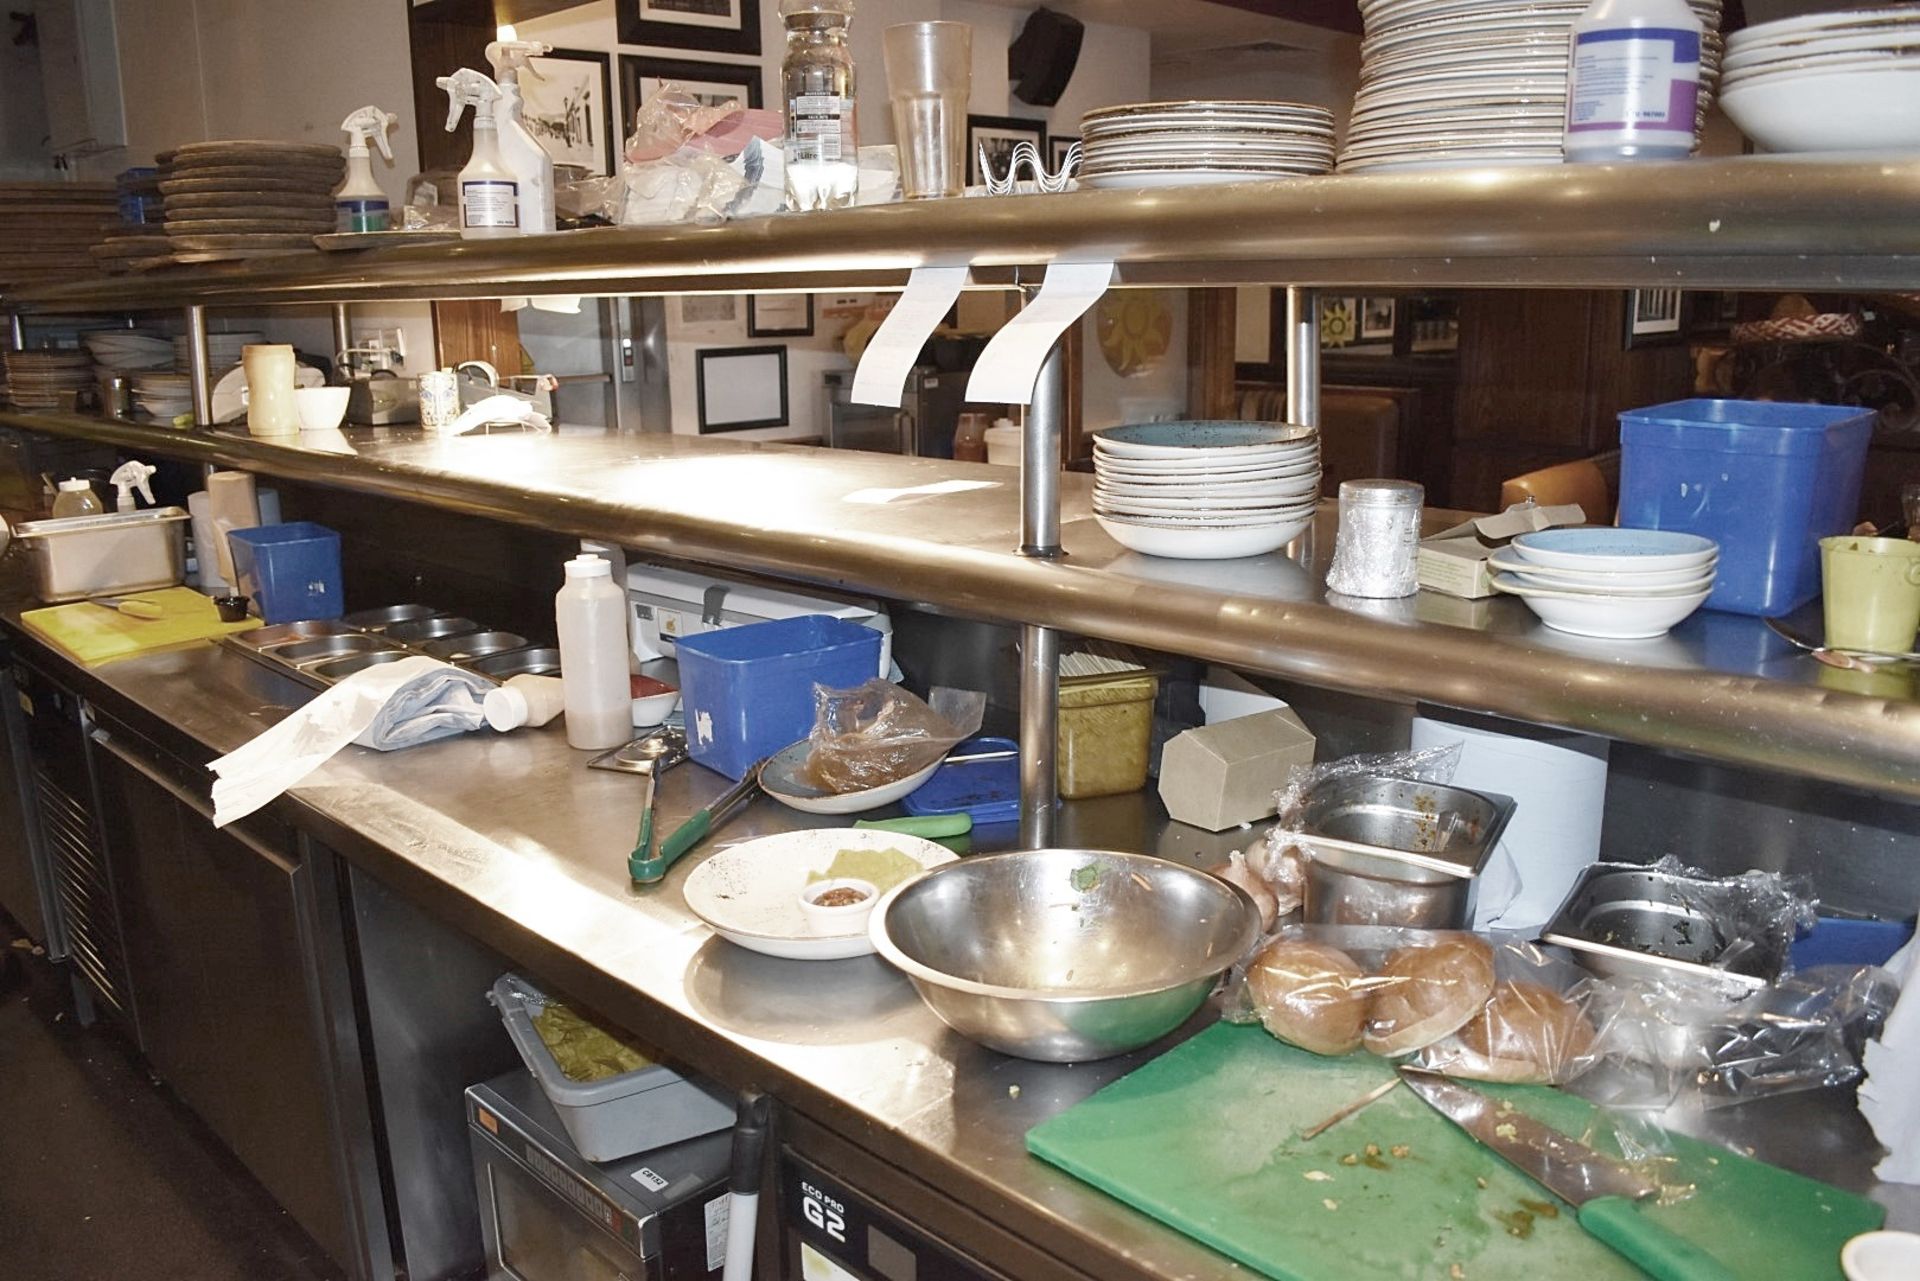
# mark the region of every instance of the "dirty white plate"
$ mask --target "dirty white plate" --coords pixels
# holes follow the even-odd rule
[[[803,771],[811,746],[811,739],[803,739],[769,758],[760,768],[760,783],[763,791],[771,798],[798,811],[821,814],[842,815],[868,811],[899,801],[925,783],[944,761],[944,756],[912,774],[882,786],[843,793],[827,792],[804,780]]]
[[[798,903],[810,873],[824,873],[842,849],[896,849],[927,869],[956,860],[956,854],[933,842],[891,831],[828,828],[783,833],[753,840],[716,852],[692,871],[683,890],[689,908],[716,933],[741,947],[775,957],[802,960],[835,960],[871,954],[874,950],[866,930],[825,936],[813,933]]]

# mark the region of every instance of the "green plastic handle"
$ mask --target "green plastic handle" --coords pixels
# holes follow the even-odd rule
[[[649,871],[653,853],[654,810],[650,802],[643,812],[635,847],[629,856],[630,876],[636,881],[645,881],[650,878],[644,874]],[[659,879],[657,875],[650,879]]]
[[[859,820],[854,823],[855,828],[882,830],[929,839],[936,839],[967,834],[973,829],[972,815],[963,812],[955,814],[906,817],[877,820]]]
[[[1578,1209],[1578,1222],[1592,1237],[1604,1243],[1659,1281],[1740,1281],[1738,1275],[1701,1247],[1669,1230],[1637,1208],[1638,1203],[1622,1197],[1610,1196],[1590,1200]]]
[[[630,875],[634,881],[645,884],[660,881],[675,862],[707,836],[712,824],[712,812],[702,808],[666,838],[660,845],[658,853],[651,857],[630,859]]]

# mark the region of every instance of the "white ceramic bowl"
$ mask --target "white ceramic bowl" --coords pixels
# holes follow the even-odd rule
[[[1710,593],[1707,589],[1680,596],[1648,597],[1601,596],[1552,590],[1525,585],[1511,574],[1496,575],[1492,583],[1497,590],[1521,597],[1547,627],[1578,635],[1611,639],[1646,639],[1660,636],[1699,608]]]
[[[943,761],[938,759],[913,774],[878,787],[845,793],[828,793],[807,782],[802,772],[811,744],[804,739],[782,750],[763,765],[760,774],[761,787],[769,797],[788,807],[806,813],[836,815],[860,813],[897,802],[926,782]]]
[[[1718,557],[1718,544],[1711,539],[1683,532],[1597,527],[1541,530],[1516,537],[1509,545],[1522,560],[1545,567],[1595,572],[1645,572],[1703,568]]]
[[[875,886],[870,882],[854,878],[828,878],[808,884],[799,895],[800,910],[811,932],[823,936],[840,936],[865,930],[867,921],[879,897]],[[826,906],[816,900],[834,890],[855,890],[863,896],[858,902],[842,905]]]
[[[1542,586],[1581,590],[1599,590],[1603,591],[1643,589],[1656,590],[1689,585],[1711,578],[1717,566],[1717,558],[1701,566],[1689,566],[1672,570],[1632,571],[1591,571],[1544,566],[1504,552],[1496,552],[1489,560],[1489,566],[1496,572],[1511,573]]]
[[[1920,151],[1920,59],[1900,59],[1900,69],[1860,68],[1837,72],[1774,75],[1730,86],[1719,97],[1726,114],[1758,145],[1772,152],[1867,151]]]
[[[1151,524],[1096,515],[1096,522],[1121,546],[1146,555],[1188,560],[1224,560],[1261,555],[1279,550],[1312,525],[1312,512],[1283,524],[1262,524],[1247,526],[1203,526],[1176,524]]]
[[[1100,431],[1094,436],[1095,450],[1113,456],[1152,459],[1190,459],[1199,454],[1208,457],[1262,457],[1282,450],[1308,448],[1317,444],[1317,429],[1295,424],[1228,421],[1198,421],[1134,424]]]
[[[1887,1230],[1865,1233],[1848,1240],[1841,1253],[1841,1266],[1848,1281],[1907,1281],[1920,1276],[1920,1233]]]

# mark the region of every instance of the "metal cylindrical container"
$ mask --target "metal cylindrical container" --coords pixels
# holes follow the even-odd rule
[[[1326,583],[1329,591],[1345,595],[1375,598],[1394,598],[1412,595],[1417,589],[1417,553],[1425,488],[1417,482],[1384,479],[1345,481],[1339,487],[1339,525],[1336,547]]]

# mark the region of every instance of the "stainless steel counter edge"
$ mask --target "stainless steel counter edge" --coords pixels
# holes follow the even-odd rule
[[[1795,652],[1753,619],[1701,613],[1659,641],[1601,642],[1551,632],[1514,600],[1461,601],[1424,592],[1401,601],[1371,602],[1328,598],[1319,567],[1275,555],[1236,561],[1171,561],[1125,552],[1090,517],[1090,477],[1069,474],[1062,483],[1064,560],[1018,556],[1018,480],[1013,468],[668,435],[588,432],[455,439],[423,436],[417,429],[363,428],[272,441],[229,431],[180,432],[131,422],[70,415],[0,413],[0,424],[165,456],[393,497],[545,530],[613,540],[637,551],[903,599],[968,616],[1043,624],[1368,696],[1434,702],[1907,797],[1920,797],[1920,707],[1909,673],[1839,673]],[[1329,513],[1323,513],[1319,552],[1330,552]]]
[[[109,280],[20,291],[7,305],[29,311],[115,310],[197,304],[220,306],[569,294],[897,287],[911,268],[925,264],[974,265],[999,283],[1057,260],[1116,260],[1128,284],[1278,283],[1362,288],[1515,285],[1920,289],[1920,236],[1910,215],[1920,194],[1920,163],[1908,156],[1852,155],[1713,158],[1648,164],[1501,167],[1402,175],[1331,176],[1178,189],[906,203],[715,225],[605,228],[546,236],[349,252],[128,275]]]

